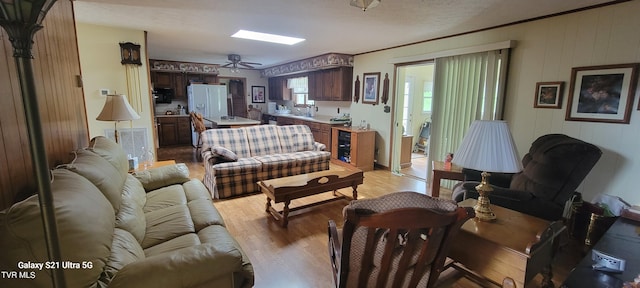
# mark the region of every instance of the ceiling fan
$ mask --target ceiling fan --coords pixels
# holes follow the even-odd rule
[[[229,54],[228,57],[228,61],[230,61],[226,64],[221,66],[222,67],[229,67],[232,69],[236,70],[238,69],[238,65],[242,66],[246,68],[252,69],[256,68],[255,67],[251,65],[262,65],[261,63],[249,62],[245,62],[241,61],[241,56],[237,54]]]

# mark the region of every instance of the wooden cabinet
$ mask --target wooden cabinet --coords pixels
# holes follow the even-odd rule
[[[315,141],[326,145],[325,151],[331,151],[332,146],[331,143],[332,143],[331,138],[332,138],[331,129],[333,127],[342,127],[342,124],[329,124],[289,117],[283,116],[277,116],[277,125],[283,126],[284,125],[305,125],[309,127],[313,136]],[[263,118],[266,124],[270,119],[271,115],[266,114],[266,119],[263,114]]]
[[[412,150],[413,146],[412,144],[413,140],[413,136],[411,135],[403,135],[402,138],[401,145],[400,164],[401,168],[406,168],[411,167],[412,163],[411,162]]]
[[[351,101],[352,95],[351,89],[353,76],[353,68],[349,67],[336,68],[316,71],[309,73],[308,79],[309,99],[319,101]]]
[[[171,74],[173,73],[163,72],[152,72],[151,74],[152,82],[154,83],[154,87],[161,88],[172,88],[173,84],[173,80]]]
[[[332,138],[331,159],[332,163],[347,167],[357,168],[364,171],[368,171],[373,170],[374,166],[375,146],[375,131],[371,130],[356,130],[349,127],[332,127]]]
[[[269,78],[269,99],[274,100],[292,100],[292,90],[287,88],[287,78],[308,77],[308,96],[310,100],[323,101],[351,101],[352,97],[352,93],[353,67],[338,67],[340,68],[325,69],[306,73],[287,76],[273,77]]]
[[[292,100],[292,91],[288,88],[287,81],[287,77],[273,77],[268,80],[269,87],[268,92],[269,90],[268,98],[271,100]]]
[[[188,116],[180,117],[157,117],[158,127],[158,140],[160,147],[172,146],[181,145],[187,145],[191,144],[191,126],[190,119]]]
[[[172,88],[174,91],[174,98],[178,100],[187,100],[187,86],[191,83],[208,83],[210,84],[217,83],[217,76],[212,74],[189,73],[171,72],[151,71],[150,75],[154,88]]]

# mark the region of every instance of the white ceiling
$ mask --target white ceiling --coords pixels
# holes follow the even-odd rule
[[[337,53],[356,54],[482,29],[614,1],[606,0],[383,0],[377,7],[364,11],[350,5],[348,0],[135,0],[73,0],[77,21],[101,25],[123,27],[148,31],[148,49],[150,59],[174,60],[218,64],[225,64],[229,53],[241,54],[243,61],[263,63],[259,69],[332,52]],[[233,38],[229,36],[241,29],[280,34],[307,39],[298,45],[288,46]]]

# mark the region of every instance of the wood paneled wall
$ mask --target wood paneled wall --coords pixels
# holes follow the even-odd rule
[[[43,23],[44,28],[36,33],[34,38],[33,61],[34,75],[42,124],[48,159],[48,164],[52,168],[57,165],[70,162],[73,158],[71,152],[76,149],[86,147],[89,139],[83,93],[79,83],[80,69],[73,12],[72,3],[68,0],[59,0],[48,13]],[[17,195],[27,195],[36,193],[30,154],[29,142],[18,78],[11,44],[4,29],[0,29],[0,159],[0,210],[8,207],[16,201]]]

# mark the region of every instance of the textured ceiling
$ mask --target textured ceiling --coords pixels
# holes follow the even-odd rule
[[[241,54],[243,61],[263,63],[262,68],[332,52],[337,53],[355,54],[472,31],[615,1],[589,0],[384,0],[376,7],[365,12],[348,4],[350,0],[137,0],[73,0],[77,22],[129,28],[148,31],[149,57],[153,59],[173,60],[219,64],[225,64],[229,53]],[[236,39],[229,36],[241,29],[306,38],[304,42],[291,46]]]

